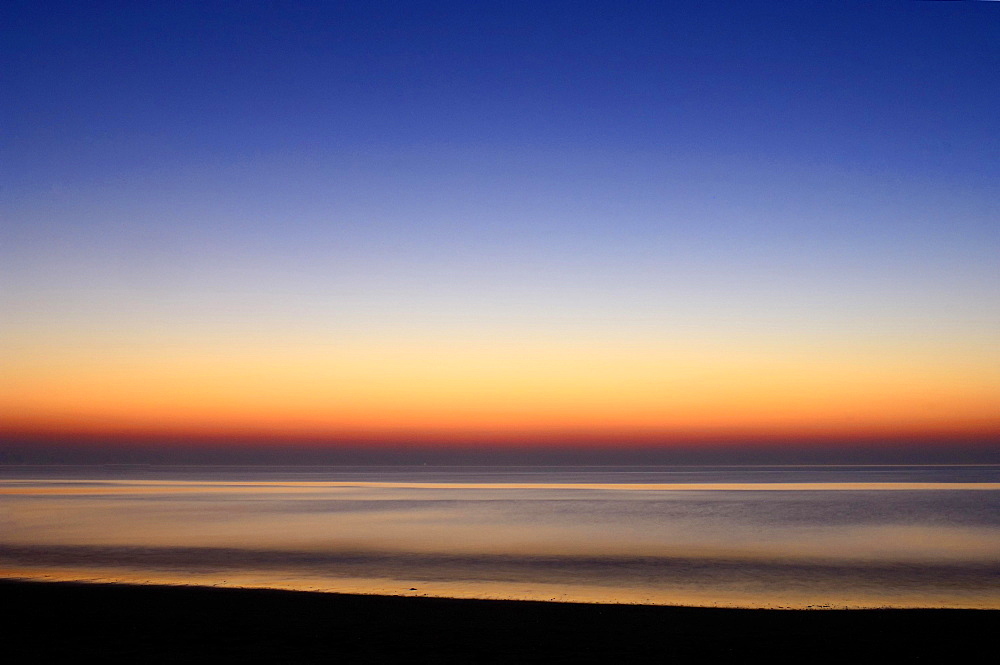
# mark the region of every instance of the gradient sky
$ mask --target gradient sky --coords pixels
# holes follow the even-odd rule
[[[976,440],[1000,449],[1000,5],[988,2],[246,2],[5,2],[0,10],[0,312],[0,420],[6,440],[157,437],[361,443],[674,445],[679,442]]]

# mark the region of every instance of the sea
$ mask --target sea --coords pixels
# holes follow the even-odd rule
[[[817,609],[887,607],[1000,608],[1000,466],[645,466],[473,467],[451,466],[0,466],[0,578],[272,588],[389,595],[708,606]]]

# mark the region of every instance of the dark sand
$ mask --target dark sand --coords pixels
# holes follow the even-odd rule
[[[130,663],[196,662],[341,663],[407,662],[463,663],[584,662],[650,662],[654,663],[771,662],[849,663],[862,661],[938,663],[971,661],[981,649],[990,654],[1000,625],[1000,611],[964,610],[751,610],[385,597],[263,590],[0,581],[0,613],[3,641],[1,656],[8,663],[100,661]]]

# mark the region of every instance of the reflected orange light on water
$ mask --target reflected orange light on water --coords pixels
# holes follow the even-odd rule
[[[905,482],[883,483],[849,482],[831,483],[816,482],[808,483],[555,483],[453,483],[427,482],[366,482],[346,481],[281,483],[218,482],[206,484],[195,481],[173,481],[166,483],[151,481],[103,481],[99,484],[81,480],[78,487],[73,481],[63,481],[63,487],[33,487],[33,480],[4,481],[4,486],[0,486],[0,495],[19,496],[50,495],[160,494],[194,494],[211,493],[215,494],[266,493],[304,493],[321,494],[325,491],[347,489],[486,490],[598,490],[612,492],[745,491],[928,491],[978,490],[983,491],[1000,490],[1000,483],[965,483]]]

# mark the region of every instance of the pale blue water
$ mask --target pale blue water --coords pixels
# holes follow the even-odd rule
[[[610,467],[171,467],[161,466],[50,467],[0,466],[0,575],[52,579],[88,579],[310,588],[352,592],[749,606],[887,606],[1000,607],[1000,466]]]

